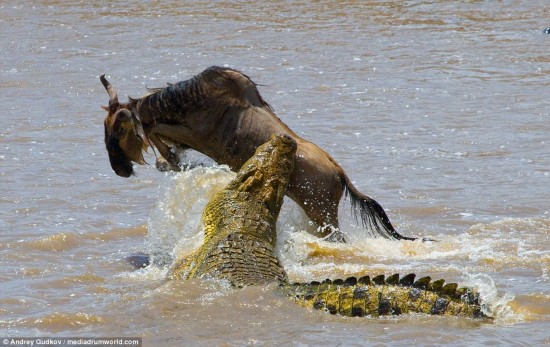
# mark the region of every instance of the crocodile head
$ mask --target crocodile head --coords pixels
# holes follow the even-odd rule
[[[269,141],[257,148],[255,155],[248,160],[242,167],[233,181],[228,185],[226,189],[250,193],[259,201],[265,204],[270,211],[278,214],[281,207],[288,183],[290,173],[294,167],[295,156],[297,145],[294,139],[288,134],[273,134]]]

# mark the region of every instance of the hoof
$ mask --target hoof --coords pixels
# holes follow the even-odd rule
[[[181,171],[181,168],[177,165],[175,165],[169,162],[163,158],[157,158],[156,163],[156,169],[162,172],[175,171]]]
[[[326,237],[323,239],[329,242],[346,243],[345,235],[341,232],[339,230],[335,230]]]
[[[150,259],[149,255],[140,253],[139,254],[135,254],[127,257],[126,260],[129,263],[133,266],[135,270],[141,269],[146,267],[150,265]]]

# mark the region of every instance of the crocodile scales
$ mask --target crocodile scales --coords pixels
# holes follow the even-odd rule
[[[170,272],[170,278],[181,278],[214,277],[228,280],[235,287],[262,285],[278,282],[280,291],[300,305],[345,316],[374,316],[411,313],[460,316],[476,318],[487,317],[481,310],[478,293],[468,288],[458,288],[456,283],[445,284],[444,280],[431,281],[431,277],[424,277],[415,281],[415,274],[410,274],[401,278],[398,274],[387,277],[379,275],[372,278],[368,276],[304,283],[290,283],[284,270],[275,254],[276,230],[275,226],[293,167],[296,144],[292,137],[282,134],[275,134],[269,141],[257,149],[254,156],[248,160],[230,183],[212,198],[205,208],[202,219],[205,231],[204,242],[194,253],[176,262]]]

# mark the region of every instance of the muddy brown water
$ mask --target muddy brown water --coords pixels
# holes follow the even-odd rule
[[[2,108],[0,146],[0,336],[142,336],[146,345],[428,345],[550,345],[550,236],[550,122],[549,109],[550,36],[543,33],[550,24],[550,7],[546,1],[231,1],[140,1],[125,3],[110,1],[1,1],[0,5],[0,104]],[[438,243],[394,242],[372,238],[351,219],[349,204],[341,203],[342,229],[351,241],[345,245],[328,244],[308,235],[308,221],[292,202],[285,202],[279,221],[278,253],[293,280],[303,281],[370,272],[430,275],[478,287],[496,320],[490,324],[464,319],[421,316],[351,319],[305,310],[284,299],[272,287],[235,291],[216,281],[162,282],[172,257],[191,251],[200,241],[200,213],[209,196],[231,178],[232,174],[191,152],[187,160],[206,165],[178,174],[161,174],[151,166],[137,167],[137,174],[127,180],[116,176],[110,168],[103,142],[103,106],[109,100],[97,77],[105,72],[121,95],[142,96],[147,88],[188,78],[211,65],[225,65],[242,70],[256,80],[263,95],[289,127],[327,150],[345,169],[358,188],[381,203],[401,234],[439,239]],[[152,254],[153,265],[135,272],[125,258],[141,252]]]

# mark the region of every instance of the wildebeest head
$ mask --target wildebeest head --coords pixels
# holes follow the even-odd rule
[[[136,115],[132,113],[128,103],[119,103],[117,94],[112,85],[106,79],[104,75],[99,77],[109,96],[109,106],[102,106],[108,113],[104,121],[105,135],[105,143],[108,153],[111,166],[117,175],[124,177],[128,177],[133,174],[133,170],[132,161],[141,164],[146,164],[143,155],[143,151],[147,149],[148,143],[140,121]]]

